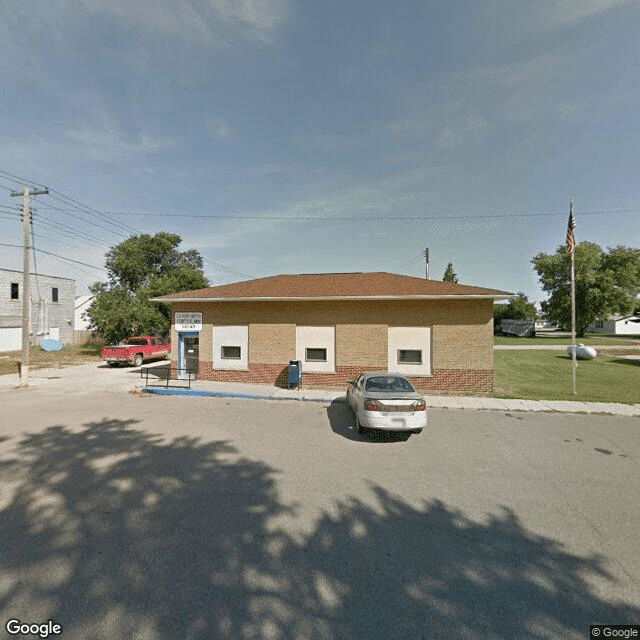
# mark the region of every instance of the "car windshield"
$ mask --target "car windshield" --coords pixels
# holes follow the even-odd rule
[[[415,390],[409,381],[402,377],[396,376],[378,376],[376,377],[368,378],[365,385],[365,391],[376,392],[413,392]]]

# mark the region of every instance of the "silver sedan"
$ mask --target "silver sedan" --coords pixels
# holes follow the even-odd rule
[[[407,378],[397,373],[383,372],[367,372],[360,375],[357,380],[348,382],[347,391],[347,401],[355,415],[357,433],[362,433],[364,428],[387,431],[407,431],[419,433],[427,426],[426,402]]]

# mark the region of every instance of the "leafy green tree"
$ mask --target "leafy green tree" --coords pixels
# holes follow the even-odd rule
[[[528,301],[527,296],[522,292],[518,292],[517,297],[511,299],[507,305],[507,317],[511,319],[530,320],[535,320],[537,315],[536,309],[534,304]]]
[[[494,303],[493,308],[494,330],[498,328],[502,320],[509,318],[508,312],[508,308],[506,303],[498,304],[500,303]]]
[[[443,278],[443,282],[458,283],[458,278],[453,268],[453,263],[449,262],[446,268]]]
[[[640,250],[621,246],[605,251],[595,243],[583,242],[575,246],[576,332],[577,337],[583,337],[587,327],[599,319],[603,319],[615,313],[626,314],[632,312],[637,302],[635,296],[640,286]],[[571,300],[570,255],[562,245],[554,254],[539,253],[531,261],[538,274],[543,290],[549,294],[549,298],[541,304],[543,313],[551,320],[565,327],[571,327]]]
[[[508,303],[502,304],[494,304],[494,327],[498,327],[502,319],[525,320],[535,320],[537,313],[534,303],[529,302],[527,296],[522,292],[518,292],[517,297],[511,299]]]
[[[167,335],[170,329],[170,308],[167,304],[151,302],[150,298],[171,293],[208,287],[208,282],[203,272],[202,258],[197,250],[179,251],[180,235],[160,232],[153,236],[147,234],[134,236],[110,249],[106,255],[106,266],[108,270],[108,282],[94,284],[90,289],[96,297],[86,313],[92,329],[110,342],[116,342],[132,335]]]

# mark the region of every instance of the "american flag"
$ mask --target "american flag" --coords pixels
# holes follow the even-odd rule
[[[566,236],[566,249],[569,254],[572,254],[575,246],[575,237],[574,232],[576,224],[575,220],[573,216],[572,210],[570,210]]]

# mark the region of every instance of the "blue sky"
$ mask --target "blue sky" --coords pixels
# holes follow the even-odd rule
[[[76,278],[78,296],[94,281],[103,279],[104,253],[133,232],[171,231],[183,236],[183,247],[199,249],[212,284],[282,273],[388,271],[424,277],[423,248],[430,247],[430,277],[440,280],[449,261],[463,283],[525,292],[531,300],[543,300],[530,260],[538,251],[552,252],[565,238],[569,197],[574,196],[578,238],[606,246],[640,246],[640,78],[638,33],[640,3],[623,0],[437,0],[424,2],[249,0],[0,0],[0,243],[20,245],[21,227],[10,190],[46,184],[53,193],[34,199],[36,260],[40,272]],[[0,245],[0,267],[22,269],[21,249]]]

